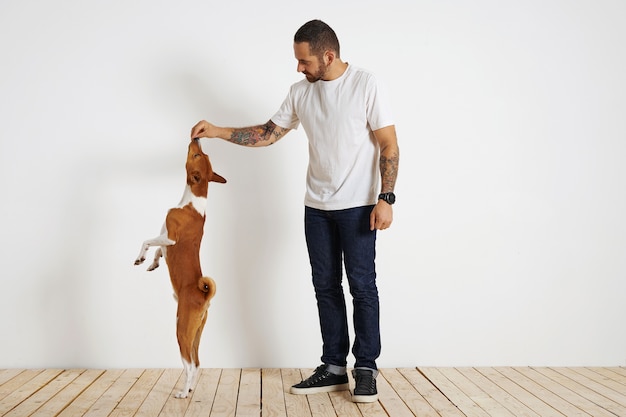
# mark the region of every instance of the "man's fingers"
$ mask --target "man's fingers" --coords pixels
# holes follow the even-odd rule
[[[201,128],[194,127],[191,132],[191,138],[194,139],[199,137],[199,136],[204,130],[205,129]]]
[[[200,121],[192,128],[191,133],[191,138],[193,139],[201,137],[204,132],[205,134],[207,122],[205,121]]]

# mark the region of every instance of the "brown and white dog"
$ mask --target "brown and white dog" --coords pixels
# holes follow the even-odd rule
[[[159,267],[159,257],[164,256],[168,267],[171,281],[178,304],[177,313],[177,337],[186,377],[185,387],[175,397],[186,398],[191,390],[197,376],[199,365],[198,350],[201,336],[207,317],[207,311],[216,288],[213,279],[202,276],[199,254],[205,219],[205,212],[209,182],[227,183],[224,178],[213,172],[209,158],[202,150],[198,140],[192,140],[189,145],[186,165],[187,183],[183,196],[178,206],[169,210],[160,235],[143,243],[140,253],[135,262],[135,266],[143,263],[149,247],[158,246],[153,262],[148,268],[149,272]]]

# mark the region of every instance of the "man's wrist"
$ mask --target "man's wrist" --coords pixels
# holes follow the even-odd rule
[[[396,197],[394,193],[392,192],[385,192],[379,194],[378,199],[381,200],[385,201],[387,204],[392,205],[395,203],[396,199]]]

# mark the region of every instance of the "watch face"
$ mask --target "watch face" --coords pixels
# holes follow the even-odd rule
[[[393,192],[389,192],[387,193],[383,193],[379,195],[379,199],[383,199],[385,201],[389,204],[394,204],[396,199],[395,195]]]

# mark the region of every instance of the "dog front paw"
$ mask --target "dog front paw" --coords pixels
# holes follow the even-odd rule
[[[145,257],[139,257],[141,258],[137,258],[134,262],[134,265],[138,265],[142,264],[145,260]]]
[[[159,263],[157,262],[153,262],[147,269],[147,271],[152,271],[159,267]]]

